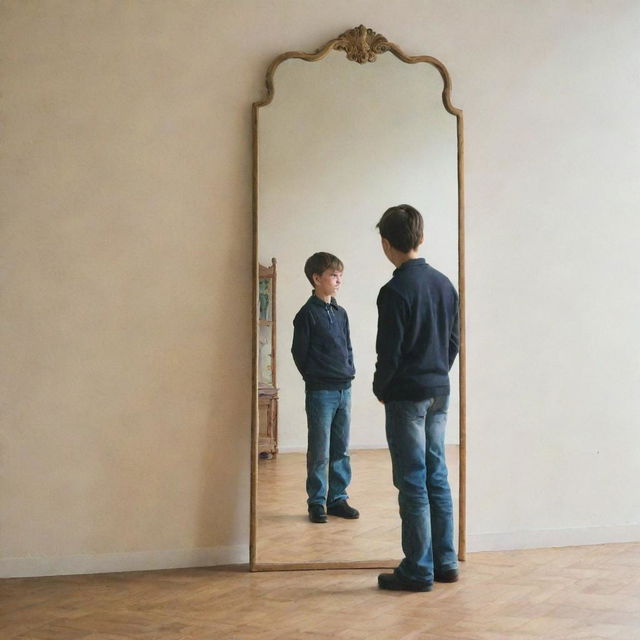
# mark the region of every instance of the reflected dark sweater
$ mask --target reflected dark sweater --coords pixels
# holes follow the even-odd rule
[[[331,303],[326,303],[313,294],[293,319],[294,333],[291,351],[296,365],[306,383],[306,390],[342,390],[350,387],[355,374],[347,313],[332,297]]]
[[[376,345],[377,359],[373,388],[375,396],[384,402],[392,400],[410,400],[417,401],[450,393],[449,371],[458,353],[459,341],[458,295],[447,277],[418,258],[406,262],[394,271],[392,279],[381,288],[377,301],[378,311],[378,329]]]

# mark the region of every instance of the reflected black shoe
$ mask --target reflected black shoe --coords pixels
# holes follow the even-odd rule
[[[450,569],[446,570],[435,571],[434,577],[435,581],[443,583],[452,583],[458,581],[459,577],[458,569]]]
[[[355,519],[359,518],[359,511],[349,505],[346,500],[342,500],[328,507],[327,510],[328,515],[340,517],[348,519]]]
[[[321,504],[313,504],[308,506],[309,520],[314,523],[327,523],[327,517],[324,506]]]
[[[379,574],[378,579],[378,586],[382,589],[398,591],[427,592],[432,590],[433,584],[431,583],[423,583],[403,578],[394,573],[389,574]]]

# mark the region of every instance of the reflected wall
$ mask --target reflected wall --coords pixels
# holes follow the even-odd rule
[[[391,276],[394,268],[384,257],[375,225],[387,207],[406,202],[421,210],[425,219],[425,242],[420,252],[429,263],[449,276],[457,287],[457,162],[456,119],[442,107],[442,77],[431,65],[407,65],[390,54],[379,56],[374,64],[360,65],[348,62],[342,52],[335,51],[319,62],[287,60],[276,70],[274,102],[261,111],[259,133],[259,195],[258,262],[268,265],[275,256],[278,264],[277,384],[279,391],[279,451],[301,451],[306,447],[306,420],[304,412],[304,384],[291,358],[292,320],[312,291],[302,269],[307,258],[317,250],[336,254],[346,265],[338,302],[349,314],[356,369],[353,391],[352,449],[385,447],[383,410],[370,391],[375,361],[376,301],[377,291]],[[457,364],[452,373],[452,401],[447,442],[458,442]]]

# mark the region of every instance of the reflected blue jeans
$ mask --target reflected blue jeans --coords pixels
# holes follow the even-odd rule
[[[457,559],[453,543],[453,507],[445,456],[445,434],[449,396],[441,396],[417,402],[411,401],[390,401],[385,404],[387,439],[391,456],[394,485],[397,489],[402,527],[402,547],[405,557],[395,571],[401,577],[423,583],[433,583],[434,570],[439,571],[458,568]]]
[[[351,402],[351,388],[344,390],[321,390],[307,391],[305,404],[308,427],[307,472],[306,488],[308,496],[307,504],[320,504],[330,506],[347,497],[346,489],[351,480],[351,468],[348,450],[350,426]]]

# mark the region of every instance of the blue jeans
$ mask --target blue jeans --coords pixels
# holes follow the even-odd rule
[[[330,506],[348,497],[346,491],[351,479],[350,457],[348,452],[351,405],[351,388],[344,390],[321,390],[307,391],[305,404],[308,426],[307,475],[306,488],[308,496],[308,504],[326,504]]]
[[[423,583],[431,583],[434,578],[434,570],[439,571],[457,568],[457,558],[453,543],[453,507],[445,456],[445,433],[449,396],[441,396],[417,402],[411,401],[390,401],[385,404],[387,439],[391,456],[394,484],[398,490],[398,496],[402,526],[402,547],[405,557],[395,571],[401,577]]]

